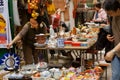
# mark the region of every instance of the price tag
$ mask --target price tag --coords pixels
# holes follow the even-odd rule
[[[60,47],[64,47],[64,38],[58,38],[57,41],[57,46]]]

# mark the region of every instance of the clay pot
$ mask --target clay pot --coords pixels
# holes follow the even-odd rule
[[[36,35],[36,42],[39,44],[44,44],[46,41],[46,35],[44,34],[40,34]]]

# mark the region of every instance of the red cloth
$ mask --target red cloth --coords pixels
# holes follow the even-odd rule
[[[54,16],[53,23],[53,27],[54,29],[58,27],[60,22],[60,15],[59,14],[55,14]]]
[[[31,15],[30,3],[28,3],[28,13],[30,13]]]
[[[73,18],[76,18],[76,8],[74,8],[73,13]]]

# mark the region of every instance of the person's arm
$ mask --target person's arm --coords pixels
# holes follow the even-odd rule
[[[109,34],[105,37],[107,37],[108,41],[113,42],[114,41],[114,37]]]
[[[25,35],[28,30],[28,23],[26,23],[22,29],[12,41],[7,45],[7,49],[9,49],[13,44],[19,40]]]
[[[114,54],[118,53],[120,50],[120,42],[118,45],[111,50]]]
[[[117,54],[120,50],[120,43],[116,46],[106,54],[105,59],[108,61],[112,61],[113,58],[115,54]]]
[[[22,38],[18,35],[7,45],[8,50],[15,42],[16,42]]]

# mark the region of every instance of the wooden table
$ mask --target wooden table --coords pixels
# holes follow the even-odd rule
[[[39,51],[43,51],[41,52],[45,54],[47,58],[47,62],[49,63],[48,56],[49,50],[58,50],[56,51],[63,50],[72,50],[76,52],[78,54],[79,54],[80,58],[81,56],[81,60],[80,64],[81,62],[80,66],[81,64],[84,68],[85,63],[84,65],[84,56],[85,56],[87,52],[87,50],[91,49],[91,48],[95,43],[96,42],[91,42],[90,44],[89,42],[87,46],[82,46],[76,47],[72,46],[58,47],[52,48],[45,46],[47,47],[36,47],[35,49]],[[77,52],[79,50],[80,53]],[[87,57],[88,56],[86,56],[86,57]]]

